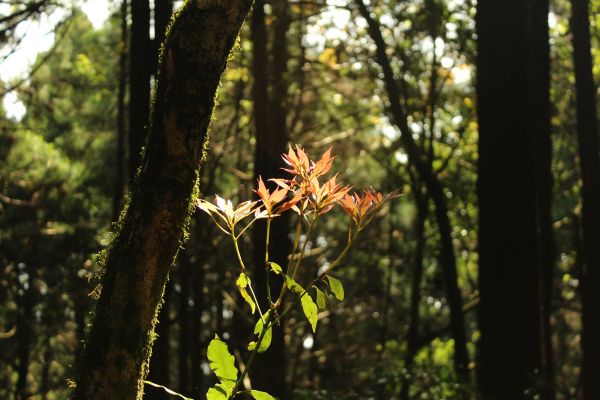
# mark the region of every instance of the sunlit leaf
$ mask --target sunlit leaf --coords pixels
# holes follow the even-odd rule
[[[301,302],[303,311],[309,322],[314,333],[316,331],[317,319],[318,319],[317,314],[318,310],[316,305],[311,297],[307,294],[301,297]]]
[[[280,265],[274,262],[270,262],[269,265],[270,263],[271,270],[277,274],[281,274],[282,273],[282,269]]]
[[[256,390],[251,390],[250,393],[252,397],[256,400],[276,400],[276,398],[265,392]]]
[[[324,309],[327,307],[326,296],[319,288],[315,287],[316,293],[317,304],[319,309]]]
[[[250,278],[242,272],[239,276],[236,281],[236,285],[243,299],[251,306],[252,314],[254,314],[256,309],[256,304],[248,293],[246,289],[247,286],[250,285]]]
[[[284,275],[285,279],[285,284],[289,290],[299,295],[303,293],[305,291],[304,290],[295,280],[290,277],[286,275]]]
[[[333,277],[328,275],[327,278],[329,282],[329,285],[334,296],[337,300],[342,301],[344,298],[344,289],[342,283],[337,279]]]
[[[218,383],[212,388],[210,388],[206,394],[206,399],[209,400],[228,400],[231,394],[231,389],[230,389],[223,384],[222,383]]]
[[[263,337],[257,350],[260,354],[261,353],[265,352],[269,347],[271,343],[272,337],[272,328],[273,327],[269,326]],[[255,325],[254,332],[260,339],[264,327],[263,318],[266,322],[269,316],[270,310],[262,316],[264,317],[259,319]],[[253,351],[256,347],[257,341],[251,341],[248,346],[248,350]]]
[[[238,371],[235,365],[234,357],[229,352],[226,343],[221,340],[216,334],[215,338],[211,340],[207,350],[207,356],[210,364],[210,368],[222,382],[228,386],[234,384],[237,379]]]

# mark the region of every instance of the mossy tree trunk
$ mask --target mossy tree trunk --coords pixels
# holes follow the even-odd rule
[[[141,399],[143,395],[143,380],[147,372],[157,314],[170,268],[186,236],[185,230],[190,218],[208,126],[213,112],[215,94],[230,51],[235,41],[242,23],[251,5],[251,0],[188,0],[172,23],[163,52],[145,152],[141,168],[132,189],[130,202],[122,217],[120,227],[105,255],[102,289],[84,353],[74,398],[83,400],[106,399],[123,400]]]
[[[172,284],[167,284],[163,296],[163,303],[160,311],[157,317],[157,324],[154,329],[157,335],[154,345],[149,367],[148,380],[165,386],[170,387],[170,381],[169,377],[171,368],[170,363],[171,355],[170,348],[170,333],[171,327],[170,316]],[[154,0],[154,25],[155,37],[152,42],[152,60],[151,71],[156,78],[158,67],[158,62],[160,55],[160,44],[164,42],[166,32],[173,10],[172,0]],[[160,388],[150,388],[146,387],[145,400],[170,400],[170,395]]]

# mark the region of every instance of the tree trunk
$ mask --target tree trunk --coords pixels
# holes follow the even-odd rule
[[[130,192],[138,168],[141,162],[141,153],[146,135],[146,126],[149,120],[150,108],[150,76],[153,69],[151,59],[151,41],[149,36],[150,24],[150,9],[149,0],[132,0],[131,5],[131,21],[129,77],[130,90],[129,95],[129,154],[128,167]]]
[[[193,399],[205,393],[203,386],[203,381],[204,375],[201,367],[201,363],[197,362],[197,357],[201,356],[205,350],[205,346],[202,340],[202,312],[205,305],[204,292],[204,279],[205,277],[203,265],[195,265],[192,271],[193,302],[191,323],[192,331],[192,335],[190,339],[190,347],[191,357],[195,357],[195,361],[192,364],[192,376],[194,388]],[[198,253],[200,257],[205,257],[209,254],[205,243],[209,243],[209,238],[200,236]],[[196,214],[195,222],[197,227],[202,225],[203,220],[208,224],[208,216]]]
[[[413,277],[411,287],[410,318],[410,323],[408,331],[407,350],[404,367],[405,371],[405,376],[403,377],[400,395],[400,400],[408,400],[410,391],[410,377],[412,370],[414,359],[418,349],[420,316],[421,289],[422,283],[424,254],[426,241],[425,226],[428,215],[428,211],[429,197],[427,193],[417,192],[421,190],[421,185],[416,183],[413,186],[415,193],[415,201],[417,208],[417,217],[415,223],[415,234],[417,242],[416,244]]]
[[[186,395],[190,395],[190,383],[189,378],[190,374],[189,353],[190,346],[189,339],[190,334],[189,327],[189,310],[188,301],[190,289],[190,281],[189,277],[191,273],[191,265],[187,254],[182,253],[179,259],[179,285],[180,287],[178,309],[179,331],[179,335],[177,343],[178,351],[177,359],[179,376],[178,387],[178,392]]]
[[[469,381],[467,342],[464,317],[462,310],[462,296],[458,283],[456,260],[451,234],[452,230],[448,213],[448,209],[442,183],[441,183],[431,167],[431,163],[426,160],[422,151],[414,140],[412,134],[405,111],[400,102],[401,97],[399,88],[396,82],[391,64],[386,52],[387,48],[381,32],[379,22],[373,18],[362,0],[356,0],[360,14],[368,22],[368,31],[376,46],[376,60],[382,69],[385,88],[389,99],[389,109],[393,122],[402,133],[400,140],[408,156],[410,164],[414,166],[427,189],[435,206],[435,215],[441,242],[440,262],[442,266],[447,298],[450,310],[450,321],[454,345],[454,368],[459,378],[464,382]]]
[[[157,326],[157,339],[153,347],[153,351],[150,362],[148,380],[169,387],[170,380],[170,313],[171,295],[172,284],[168,283],[165,289],[164,302],[158,315]],[[155,35],[151,71],[156,75],[158,67],[158,63],[160,55],[160,47],[164,40],[167,28],[172,12],[172,0],[154,0],[154,19]],[[168,400],[169,396],[164,390],[157,388],[148,388],[145,398],[148,400]]]
[[[531,63],[532,105],[531,111],[535,116],[531,130],[535,136],[534,150],[536,202],[536,219],[538,236],[537,261],[539,265],[540,293],[540,313],[541,358],[540,363],[541,387],[540,392],[542,400],[555,400],[555,386],[554,353],[552,343],[552,331],[550,322],[553,286],[556,258],[556,247],[552,223],[552,200],[553,196],[551,119],[550,102],[550,52],[548,18],[549,10],[549,0],[537,0],[534,6],[530,8],[532,15],[532,52],[533,62]]]
[[[577,133],[579,148],[579,157],[582,182],[582,204],[583,258],[584,264],[582,282],[582,373],[581,377],[583,400],[600,399],[600,380],[597,375],[600,370],[600,305],[600,235],[600,165],[595,90],[590,49],[589,0],[571,0],[572,12],[571,26],[573,46],[573,59],[575,71],[577,115]]]
[[[121,206],[121,201],[123,196],[125,184],[125,141],[126,137],[125,106],[125,99],[127,80],[127,53],[126,49],[127,39],[127,25],[128,5],[127,0],[122,0],[121,5],[121,36],[119,44],[119,79],[117,101],[118,105],[117,118],[117,137],[116,162],[115,191],[113,199],[113,220],[118,221]]]
[[[273,2],[274,32],[270,58],[268,48],[268,37],[265,23],[264,0],[257,0],[251,20],[251,32],[253,44],[253,57],[252,64],[254,80],[252,89],[256,140],[254,177],[262,176],[268,186],[272,186],[268,179],[282,176],[282,166],[281,155],[284,151],[288,139],[286,119],[287,111],[286,107],[287,87],[284,76],[287,66],[287,46],[286,35],[289,24],[287,13],[287,1]],[[271,346],[267,352],[257,356],[254,367],[250,372],[253,386],[260,390],[265,390],[281,399],[286,399],[285,382],[286,373],[284,335],[283,325],[274,327]],[[253,231],[254,277],[257,288],[257,295],[263,310],[268,309],[267,292],[265,257],[266,223],[262,220],[255,223]],[[285,268],[290,247],[288,236],[289,232],[289,218],[285,215],[271,221],[269,260],[281,265]],[[278,276],[271,275],[271,290],[274,294],[281,283]],[[271,96],[269,96],[269,86],[271,86]]]
[[[549,54],[547,24],[548,2],[540,0],[529,2],[512,0],[508,2],[480,2],[477,15],[478,53],[477,66],[478,70],[477,85],[479,124],[478,196],[480,209],[479,254],[480,313],[479,320],[481,335],[478,369],[479,387],[485,399],[529,399],[536,392],[544,399],[554,398],[552,359],[549,326],[549,311],[554,251],[550,216],[551,186],[550,166],[551,156],[549,98]]]
[[[27,380],[31,360],[30,358],[35,335],[34,328],[35,285],[34,278],[36,274],[35,267],[32,267],[30,263],[26,261],[25,266],[25,271],[28,276],[26,284],[21,286],[22,294],[18,295],[17,304],[19,312],[17,315],[17,346],[16,344],[18,361],[16,389],[16,400],[27,400],[30,396],[30,392]]]
[[[185,233],[193,207],[207,130],[215,103],[214,98],[220,77],[226,66],[228,56],[251,4],[250,0],[225,1],[223,0],[187,1],[173,24],[163,53],[144,160],[118,231],[104,256],[104,273],[102,279],[102,289],[82,361],[82,365],[74,398],[83,400],[106,399],[124,400],[141,399],[143,394],[143,380],[146,376],[153,338],[154,324],[170,268],[185,238]]]

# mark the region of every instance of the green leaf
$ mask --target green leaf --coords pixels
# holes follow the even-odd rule
[[[246,287],[251,284],[250,278],[242,272],[239,276],[236,281],[236,285],[238,288],[243,299],[250,305],[252,310],[252,314],[254,314],[256,309],[255,303],[250,296],[246,290]]]
[[[289,290],[299,295],[303,293],[304,289],[294,280],[290,277],[286,275],[284,275],[285,279],[285,283]]]
[[[219,383],[214,386],[214,387],[209,389],[206,395],[207,400],[228,400],[231,395],[231,389],[230,389],[223,384]]]
[[[276,400],[275,397],[274,397],[267,393],[262,391],[255,390],[251,390],[250,393],[252,397],[256,400]]]
[[[301,303],[303,311],[309,322],[314,333],[316,331],[317,319],[317,314],[318,310],[316,305],[311,297],[307,294],[301,297]]]
[[[221,381],[221,383],[234,385],[237,379],[238,371],[235,365],[234,357],[229,352],[226,343],[221,340],[216,334],[214,339],[212,339],[208,347],[207,354],[211,369]]]
[[[337,300],[342,301],[344,298],[344,291],[342,283],[337,279],[333,277],[328,275],[327,278],[328,279],[331,290],[333,292],[334,296]]]
[[[259,347],[258,346],[257,352],[261,353],[265,352],[269,347],[271,343],[272,337],[272,328],[270,325],[268,329],[265,333]],[[254,334],[257,334],[259,338],[262,333],[264,325],[263,323],[263,319],[266,321],[268,318],[270,310],[265,313],[262,319],[258,319],[254,329]],[[257,342],[253,341],[248,344],[248,350],[253,351],[256,347]]]
[[[282,273],[282,269],[280,265],[274,262],[269,262],[269,264],[271,268],[271,270],[277,274],[281,274]]]
[[[319,288],[315,287],[316,293],[317,304],[319,309],[322,310],[326,308],[327,306],[326,296]]]

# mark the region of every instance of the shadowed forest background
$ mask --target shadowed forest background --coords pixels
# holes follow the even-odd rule
[[[200,168],[199,197],[208,199],[216,193],[237,203],[255,198],[256,179],[279,177],[288,144],[299,144],[315,160],[331,146],[336,157],[332,171],[355,188],[401,193],[378,212],[335,274],[345,286],[345,299],[318,312],[319,326],[315,334],[299,309],[274,328],[271,348],[257,357],[248,381],[280,399],[383,399],[600,400],[600,156],[597,97],[600,79],[600,0],[402,0],[254,0],[220,80],[205,159]],[[106,2],[111,16],[96,29],[78,0],[0,0],[0,189],[0,400],[67,399],[87,365],[81,356],[99,295],[103,250],[128,217],[118,218],[144,169],[143,150],[148,132],[161,48],[172,16],[183,4],[170,0],[124,0]],[[235,250],[207,215],[195,210],[164,290],[147,379],[193,399],[203,399],[216,380],[207,360],[207,346],[216,333],[225,340],[238,363],[245,359],[254,323],[235,285],[238,270]],[[348,218],[338,207],[308,241],[303,280],[329,265],[344,245]],[[52,32],[54,44],[16,77],[5,77],[30,28],[38,23]],[[259,223],[239,245],[253,256],[252,275],[259,292],[265,293],[264,234]],[[271,226],[271,257],[283,264],[290,249],[294,224],[282,217]],[[158,400],[177,398],[148,384],[143,399]],[[109,330],[118,327],[117,316],[94,322]],[[183,116],[193,126],[197,114]]]

